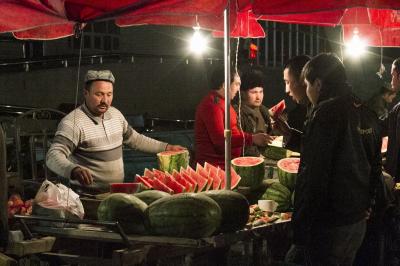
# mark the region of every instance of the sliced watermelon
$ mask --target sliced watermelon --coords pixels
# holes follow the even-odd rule
[[[196,172],[206,179],[208,180],[207,183],[206,191],[207,190],[208,190],[213,187],[212,186],[214,181],[210,176],[209,176],[207,171],[198,163],[197,162],[196,168]]]
[[[145,186],[149,188],[153,188],[152,181],[153,180],[148,180],[148,178],[146,177],[142,177],[138,175],[136,175],[135,180],[137,182],[139,182],[145,185]]]
[[[165,173],[156,169],[153,168],[154,179],[155,178],[161,180],[164,184],[165,182]]]
[[[208,179],[205,178],[192,169],[189,165],[187,169],[188,170],[190,177],[196,181],[198,187],[197,192],[205,191],[207,188],[208,183]]]
[[[147,168],[145,168],[144,173],[143,175],[150,178],[154,178],[155,176],[153,172]]]
[[[282,114],[286,107],[285,102],[285,100],[281,100],[280,102],[269,109],[270,112],[272,117],[276,118],[278,117]]]
[[[184,170],[186,169],[181,168],[180,173],[182,177],[192,185],[192,191],[195,192],[197,191],[198,186],[196,181],[189,175],[188,171]]]
[[[241,177],[240,186],[247,187],[254,189],[259,187],[264,179],[265,173],[265,165],[264,158],[258,157],[238,157],[231,160],[231,164],[236,171]]]
[[[211,177],[213,179],[213,183],[212,188],[213,190],[217,190],[219,189],[221,184],[221,180],[219,176],[218,175],[218,168],[212,165],[207,162],[205,162],[204,167],[205,171],[207,171],[210,178]]]
[[[185,187],[176,181],[173,177],[173,176],[168,173],[166,173],[165,178],[166,181],[165,184],[174,191],[174,194],[178,194],[181,193],[186,192]]]
[[[172,175],[178,183],[179,183],[184,186],[186,191],[189,192],[193,192],[193,188],[191,183],[190,182],[185,180],[180,173],[179,173],[174,169],[172,173]]]
[[[231,166],[231,189],[233,189],[237,187],[241,179],[241,178]],[[222,189],[226,189],[226,180],[225,171],[222,169],[218,167],[218,175],[221,180],[221,183],[220,188]]]
[[[170,194],[172,194],[175,192],[160,180],[158,179],[154,179],[153,182],[153,187],[154,189],[166,192]]]
[[[113,193],[125,193],[130,194],[139,192],[145,190],[146,190],[150,187],[148,187],[143,184],[139,182],[135,182],[131,183],[111,183],[110,186],[110,192]]]
[[[187,167],[189,162],[189,154],[188,150],[181,150],[177,151],[165,151],[158,153],[157,154],[158,161],[159,165],[159,169],[170,173],[174,170],[174,169],[179,171],[180,167]]]

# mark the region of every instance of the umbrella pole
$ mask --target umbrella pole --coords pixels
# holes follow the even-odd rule
[[[230,79],[231,81],[230,72],[230,26],[229,22],[230,14],[230,0],[228,0],[226,9],[224,11],[224,52],[225,80],[224,84],[225,94],[225,128],[224,132],[225,142],[225,164],[226,184],[225,189],[231,190],[231,169],[230,165],[231,157],[231,136],[230,113]]]

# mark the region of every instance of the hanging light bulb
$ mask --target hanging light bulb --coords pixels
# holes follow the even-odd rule
[[[350,42],[346,44],[346,53],[350,56],[354,57],[358,57],[362,55],[365,52],[366,48],[366,41],[360,38],[358,28],[355,28],[353,32],[353,36],[351,41]]]
[[[195,26],[194,28],[193,26],[194,32],[194,33],[190,40],[190,51],[198,55],[202,54],[207,48],[207,44],[208,42],[206,38],[201,34],[200,30],[200,26]]]

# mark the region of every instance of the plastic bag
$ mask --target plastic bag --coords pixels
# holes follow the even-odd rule
[[[35,203],[39,205],[44,208],[62,211],[65,211],[78,217],[83,220],[84,214],[84,209],[78,194],[77,194],[69,188],[62,184],[54,184],[46,179],[42,184],[35,197]]]

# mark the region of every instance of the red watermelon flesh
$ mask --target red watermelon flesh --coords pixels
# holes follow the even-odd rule
[[[190,176],[188,172],[182,168],[181,167],[180,173],[183,178],[192,185],[192,192],[196,192],[197,190],[197,182],[191,177]]]
[[[166,180],[165,184],[174,191],[174,195],[175,194],[186,192],[185,187],[176,181],[173,177],[173,176],[167,173],[166,172],[165,179]]]
[[[281,100],[279,103],[269,109],[269,110],[273,117],[277,118],[278,117],[282,114],[286,107],[285,102],[285,100]]]
[[[190,183],[183,178],[182,175],[175,170],[173,170],[172,175],[178,183],[179,183],[184,186],[186,191],[189,192],[193,192],[192,186],[191,183]]]
[[[110,186],[110,192],[113,193],[126,193],[130,194],[138,192],[140,190],[140,186],[144,184],[138,182],[134,182],[132,183],[111,183]]]
[[[146,168],[145,167],[144,174],[143,175],[150,178],[154,178],[154,173],[150,170]]]
[[[290,173],[294,173],[294,174],[298,173],[299,166],[300,162],[300,159],[298,158],[286,158],[279,161],[278,160],[277,166],[282,169],[286,172]]]
[[[153,182],[153,187],[154,189],[166,192],[173,195],[174,191],[161,181],[158,179],[154,179]]]
[[[383,137],[382,140],[381,153],[385,153],[387,152],[388,138],[389,137]]]
[[[241,179],[241,178],[231,166],[231,189],[233,189],[237,187]],[[225,171],[219,168],[218,175],[221,180],[221,186],[220,184],[221,189],[226,189],[226,180]]]
[[[152,180],[147,179],[147,177],[142,177],[138,175],[136,175],[135,180],[137,182],[139,182],[143,184],[149,188],[153,188],[152,184]]]
[[[153,168],[153,170],[154,178],[158,179],[164,183],[165,183],[165,173],[156,169]]]
[[[214,190],[218,190],[219,189],[221,184],[221,180],[218,175],[218,168],[214,167],[215,166],[209,167],[207,167],[206,162],[204,170],[205,169],[208,169],[209,176],[213,179],[212,189]],[[209,163],[208,165],[210,165]]]
[[[205,178],[192,169],[189,165],[187,169],[188,170],[190,177],[196,181],[198,187],[197,192],[205,191],[207,187],[208,183],[208,179]]]
[[[197,162],[196,168],[196,172],[206,179],[208,180],[207,183],[207,184],[206,190],[210,190],[208,189],[212,188],[213,183],[213,179],[209,176],[207,171],[198,163]]]

